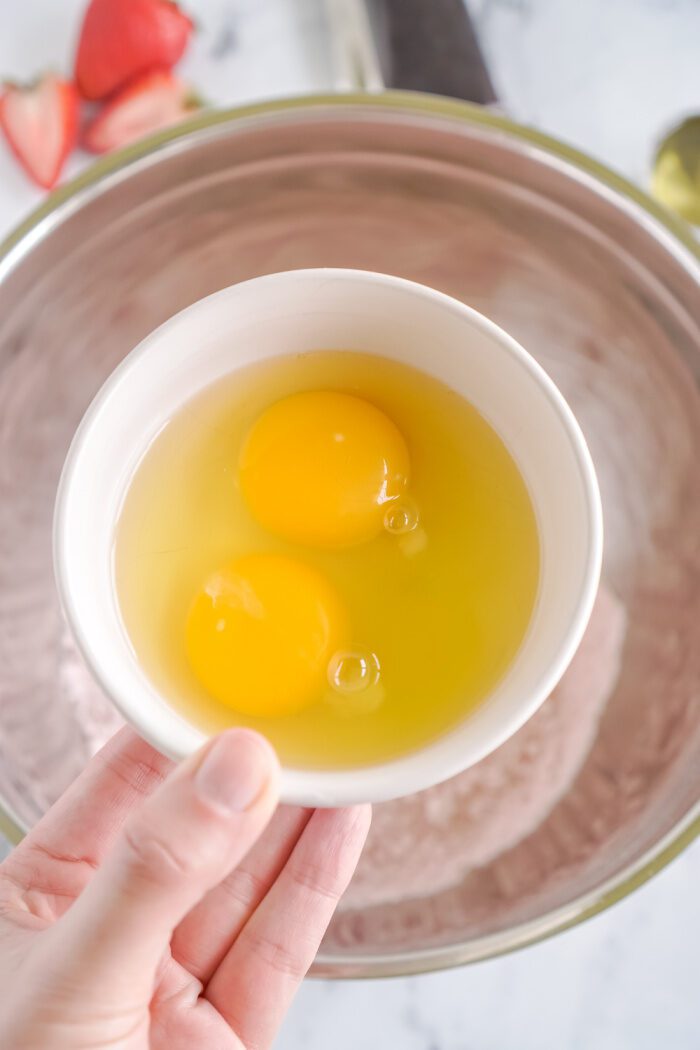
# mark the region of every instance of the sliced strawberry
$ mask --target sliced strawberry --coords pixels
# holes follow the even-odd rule
[[[84,19],[78,46],[75,68],[75,77],[78,88],[84,98],[94,100],[103,99],[124,86],[133,79],[155,69],[171,69],[183,55],[193,29],[193,23],[172,0],[91,0]]]
[[[150,133],[178,122],[193,113],[200,105],[187,86],[168,71],[157,71],[148,74],[128,86],[107,104],[88,127],[84,139],[85,147],[94,153],[103,153],[126,145]]]
[[[0,124],[13,151],[31,178],[43,188],[52,189],[57,182],[66,159],[74,147],[77,137],[80,99],[73,84],[53,74],[47,74],[31,86],[6,85],[0,100]]]

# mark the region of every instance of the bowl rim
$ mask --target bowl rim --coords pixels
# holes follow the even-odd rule
[[[376,94],[356,92],[344,94],[323,93],[261,102],[210,112],[156,134],[96,162],[34,209],[0,244],[0,282],[9,274],[42,238],[114,180],[169,146],[185,145],[184,140],[197,133],[207,135],[249,118],[292,116],[316,108],[341,111],[351,107],[425,117],[441,118],[498,133],[523,143],[533,155],[541,154],[549,164],[556,163],[573,178],[583,179],[613,200],[617,206],[641,220],[649,231],[682,265],[700,274],[700,243],[696,241],[689,226],[627,179],[585,153],[537,130],[520,125],[492,109],[437,95],[395,91]],[[469,941],[420,950],[345,957],[321,949],[311,973],[318,977],[374,978],[432,972],[490,958],[540,942],[609,908],[661,871],[700,835],[700,798],[659,841],[600,886],[530,922]],[[16,844],[28,830],[9,804],[0,800],[0,831]]]

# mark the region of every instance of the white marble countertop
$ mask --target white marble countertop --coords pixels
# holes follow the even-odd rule
[[[700,1045],[700,847],[698,843],[630,898],[588,924],[521,953],[465,969],[424,977],[360,983],[307,982],[277,1043],[279,1050],[512,1050],[692,1050]],[[642,184],[647,181],[652,147],[662,129],[690,111],[700,111],[700,2],[687,0],[469,0],[502,102],[514,117],[570,141]],[[333,73],[327,51],[320,0],[191,0],[201,31],[181,70],[211,102],[222,104],[331,88]],[[0,71],[19,80],[47,67],[67,68],[83,0],[27,0],[22,4],[3,4],[0,14]],[[42,199],[0,146],[0,236]],[[71,161],[70,174],[89,161],[80,154]]]

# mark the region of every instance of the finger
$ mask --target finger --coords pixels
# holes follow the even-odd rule
[[[126,997],[136,989],[150,993],[156,970],[176,926],[201,897],[218,883],[243,857],[269,821],[277,802],[279,765],[272,749],[262,737],[248,730],[231,730],[209,742],[199,753],[183,763],[141,807],[129,816],[112,852],[68,913],[48,931],[52,961],[74,980],[79,979],[85,995],[109,992],[112,999],[122,991]]]
[[[32,895],[32,909],[37,915],[45,911],[52,918],[63,912],[82,891],[108,852],[128,813],[158,786],[173,766],[172,762],[160,754],[128,728],[124,728],[113,737],[89,763],[83,772],[12,853],[3,867],[14,883]]]
[[[186,916],[174,933],[171,946],[173,956],[187,971],[206,984],[247,921],[272,885],[287,861],[300,835],[310,819],[311,811],[295,807],[282,806],[278,808],[264,834],[241,863]]]
[[[313,815],[285,867],[265,899],[248,922],[207,986],[206,997],[227,1020],[244,1045],[260,1050],[269,1047],[296,991],[312,962],[338,902],[354,871],[369,829],[371,811],[369,805],[344,810],[317,810]]]

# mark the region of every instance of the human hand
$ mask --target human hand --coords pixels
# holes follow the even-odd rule
[[[261,737],[246,730],[231,730],[216,738],[177,768],[125,728],[100,752],[77,781],[0,867],[0,1046],[5,1050],[200,1050],[266,1050],[313,958],[338,900],[352,875],[369,827],[370,807],[315,811],[277,806],[278,765],[272,750]]]

